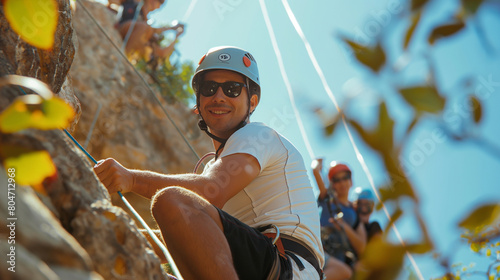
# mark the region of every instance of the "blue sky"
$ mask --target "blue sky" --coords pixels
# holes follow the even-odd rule
[[[405,17],[408,13],[405,1],[394,0],[372,1],[355,0],[351,1],[297,1],[289,0],[289,4],[311,46],[330,87],[340,103],[352,97],[348,113],[364,124],[373,124],[381,96],[389,100],[391,117],[399,121],[398,132],[402,130],[409,118],[409,107],[388,89],[392,85],[407,86],[423,83],[428,65],[418,56],[427,52],[435,59],[437,81],[444,96],[449,96],[444,123],[455,128],[467,119],[466,93],[474,93],[483,104],[483,121],[475,133],[500,148],[500,111],[496,108],[500,103],[500,38],[497,31],[500,27],[499,4],[480,11],[473,24],[453,38],[439,42],[429,52],[429,46],[414,44],[410,46],[412,53],[419,54],[396,76],[385,71],[381,76],[375,76],[359,65],[338,38],[339,34],[345,34],[358,43],[373,42],[380,37],[393,62],[402,55],[401,42],[407,23]],[[456,250],[460,240],[456,224],[473,208],[486,202],[500,201],[500,158],[474,144],[457,142],[441,136],[439,127],[430,119],[420,124],[409,140],[402,157],[421,203],[420,207],[429,231],[439,252],[445,255],[453,254],[452,263],[476,263],[477,268],[484,269],[488,263],[480,263],[466,246]],[[312,159],[301,136],[264,19],[259,1],[239,0],[168,0],[160,10],[151,15],[155,25],[164,25],[178,19],[186,24],[186,30],[177,46],[181,60],[192,60],[195,64],[210,47],[222,45],[238,46],[251,52],[258,62],[261,80],[262,99],[251,120],[269,124],[293,142],[302,153],[308,166]],[[315,156],[324,158],[326,163],[335,160],[347,162],[353,169],[354,185],[370,189],[369,179],[363,171],[345,131],[342,127],[333,137],[325,138],[321,125],[313,110],[318,107],[331,114],[337,111],[325,91],[302,42],[289,19],[281,1],[266,1],[266,6],[300,115]],[[388,180],[379,158],[354,135],[377,187]],[[454,12],[459,1],[434,1],[431,5],[432,15],[424,19],[423,26],[440,23]],[[405,202],[406,214],[397,226],[405,240],[419,240],[420,234],[415,228],[411,203]],[[417,264],[425,279],[439,276],[442,271],[430,256],[416,256]],[[376,212],[373,217],[385,225],[388,220],[382,212]],[[427,28],[419,28],[415,36],[421,42]],[[463,89],[463,78],[471,78],[467,91]],[[483,31],[484,37],[477,36],[478,25]],[[390,31],[391,36],[383,35],[383,27]],[[404,271],[400,278],[405,279],[408,273]]]

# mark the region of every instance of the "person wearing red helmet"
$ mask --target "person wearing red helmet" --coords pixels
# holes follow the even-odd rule
[[[348,200],[349,191],[352,186],[352,173],[350,168],[346,164],[335,162],[331,163],[328,172],[329,187],[327,188],[324,183],[321,175],[322,165],[322,159],[313,160],[312,168],[320,193],[318,199],[318,203],[321,208],[320,222],[322,229],[322,239],[326,260],[324,271],[327,279],[348,279],[352,277],[355,263],[357,256],[363,253],[366,245],[366,232],[364,227],[360,221],[353,204]]]
[[[276,131],[262,123],[253,123],[248,120],[260,101],[260,83],[256,62],[253,56],[246,51],[235,47],[218,47],[209,50],[201,59],[192,81],[197,101],[196,111],[200,118],[199,126],[212,140],[216,156],[205,167],[202,174],[162,174],[146,171],[127,169],[111,158],[98,163],[94,168],[99,178],[111,193],[118,191],[130,191],[152,199],[152,213],[161,231],[162,236],[184,279],[323,279],[324,256],[320,236],[319,213],[313,191],[302,156],[293,145]]]

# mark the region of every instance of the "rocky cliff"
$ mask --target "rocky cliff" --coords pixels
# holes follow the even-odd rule
[[[114,157],[126,166],[169,173],[190,172],[196,161],[195,156],[182,138],[174,123],[200,155],[212,149],[208,139],[197,131],[196,118],[187,107],[180,104],[158,104],[150,89],[114,47],[108,37],[119,46],[122,40],[114,29],[114,15],[102,4],[86,1],[77,1],[76,10],[71,10],[68,0],[58,0],[60,14],[53,51],[39,50],[23,42],[7,23],[0,3],[0,75],[13,74],[34,77],[47,83],[52,91],[72,105],[78,114],[69,130],[95,159]],[[9,227],[6,171],[0,167],[0,279],[167,279],[158,259],[132,219],[107,192],[93,172],[92,163],[71,143],[63,132],[58,130],[45,131],[30,129],[17,133],[0,135],[0,143],[9,143],[49,152],[57,168],[57,178],[43,182],[46,194],[37,193],[28,187],[16,186],[15,228]],[[24,93],[17,87],[0,87],[0,112],[18,96]],[[133,205],[154,225],[149,215],[149,201],[135,197],[129,197]],[[16,272],[9,271],[8,254],[12,253],[8,238],[15,234],[15,258]],[[171,123],[164,110],[170,115]]]

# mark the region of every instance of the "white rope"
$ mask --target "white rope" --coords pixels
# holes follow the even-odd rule
[[[146,230],[152,239],[159,247],[163,253],[167,260],[174,274],[178,279],[179,280],[183,280],[183,279],[180,272],[177,267],[171,255],[166,247],[163,242],[159,240],[159,239],[149,226],[147,224],[133,207],[123,195],[119,190],[118,193],[120,197],[124,203],[143,226]]]
[[[186,22],[187,20],[191,14],[196,4],[197,0],[192,0],[186,12],[182,18],[182,23]]]
[[[282,0],[283,5],[291,22],[299,36],[302,40],[313,65],[321,81],[326,92],[335,106],[337,110],[341,115],[343,124],[355,152],[357,158],[361,165],[376,196],[378,200],[381,204],[386,215],[390,222],[392,221],[391,217],[385,205],[381,199],[375,187],[373,177],[367,165],[354,140],[350,130],[346,122],[344,114],[341,111],[337,101],[328,83],[311,47],[289,5],[287,0]],[[420,280],[425,280],[413,257],[407,250],[406,253],[415,270],[418,275]],[[395,224],[393,222],[392,227],[402,246],[406,247],[405,243],[402,238]]]
[[[266,25],[268,31],[270,36],[274,51],[278,60],[279,68],[287,90],[295,116],[296,116],[298,125],[304,142],[306,146],[308,153],[312,160],[316,158],[310,144],[308,139],[299,113],[296,107],[295,100],[293,94],[292,88],[289,81],[283,62],[282,58],[275,36],[269,17],[266,6],[265,5],[264,0],[259,0],[259,1],[264,18]]]

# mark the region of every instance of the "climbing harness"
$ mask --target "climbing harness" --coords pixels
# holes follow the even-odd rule
[[[354,251],[347,238],[347,235],[344,228],[341,225],[340,230],[335,230],[330,227],[322,227],[322,240],[325,246],[325,252],[338,259],[343,261],[354,269],[354,265],[357,259],[356,255]],[[328,193],[325,198],[328,211],[331,218],[338,220],[343,218],[343,213],[340,206],[335,194]],[[334,212],[332,208],[332,204],[336,207]]]
[[[293,260],[297,265],[297,266],[301,272],[305,267],[301,260],[296,256],[300,256],[312,265],[315,269],[320,277],[319,279],[323,279],[323,272],[315,255],[307,245],[300,240],[288,235],[281,234],[279,228],[273,224],[268,225],[257,228],[257,230],[261,232],[268,238],[272,239],[272,244],[277,248],[277,255],[271,270],[267,278],[269,280],[276,280],[280,278],[281,268],[281,263],[280,258]],[[264,232],[270,229],[274,229],[274,232]],[[292,273],[287,269],[285,273]]]

